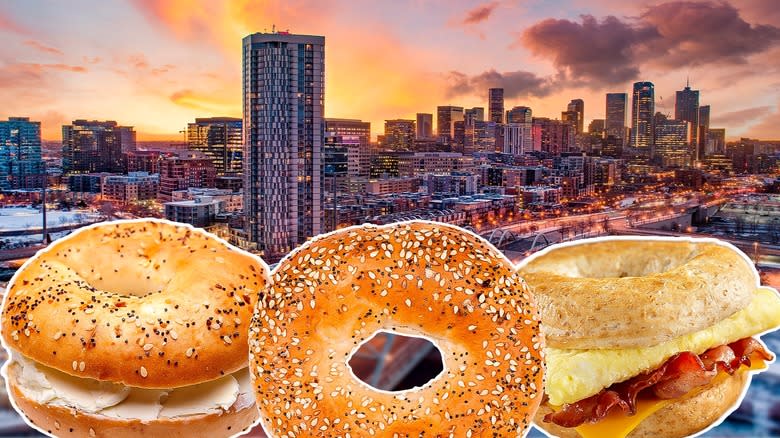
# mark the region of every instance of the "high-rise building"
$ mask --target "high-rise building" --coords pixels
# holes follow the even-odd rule
[[[561,120],[562,122],[571,124],[576,133],[577,131],[577,126],[579,114],[575,111],[562,111],[561,116]]]
[[[691,140],[691,135],[692,131],[690,121],[659,118],[655,125],[654,155],[660,159],[662,166],[667,167],[677,167],[688,166],[692,157],[689,147]]]
[[[455,135],[455,122],[462,121],[464,120],[464,112],[462,107],[456,106],[439,106],[437,109],[437,135],[447,144],[451,143]]]
[[[506,118],[506,123],[532,123],[532,112],[531,108],[524,106],[514,106],[511,110],[507,111]]]
[[[725,147],[726,143],[726,139],[725,128],[709,128],[707,148],[704,155],[723,155],[726,151]]]
[[[416,133],[415,120],[394,119],[385,121],[384,132],[384,142],[383,147],[387,149],[399,151],[410,151],[414,149]]]
[[[463,152],[469,154],[476,152],[497,152],[497,142],[498,124],[492,121],[476,120],[470,124],[465,126]]]
[[[654,85],[650,82],[637,82],[633,84],[630,143],[631,147],[644,152],[649,152],[653,141],[653,118],[655,114],[654,97]]]
[[[698,159],[702,159],[706,153],[710,121],[710,105],[704,105],[699,107],[698,120]]]
[[[275,32],[250,34],[243,39],[243,123],[245,144],[244,157],[245,228],[249,241],[254,243],[270,263],[276,261],[309,238],[322,232],[323,226],[323,144],[325,125],[324,118],[324,37]]]
[[[593,119],[590,123],[588,127],[588,133],[595,135],[602,135],[605,131],[605,119]]]
[[[371,161],[370,140],[370,134],[371,128],[370,123],[355,119],[325,118],[325,131],[337,137],[341,143],[347,147],[348,170],[347,175],[350,180],[369,176],[370,165]]]
[[[120,173],[125,170],[124,158],[123,153],[135,150],[136,136],[132,127],[124,126],[118,126],[116,121],[76,120],[70,125],[63,125],[62,130],[63,160],[63,173],[69,174],[103,172]]]
[[[416,125],[417,129],[416,136],[417,139],[429,139],[433,137],[433,133],[432,129],[433,125],[433,115],[428,113],[417,113],[416,118]]]
[[[489,121],[492,121],[496,123],[504,123],[504,88],[489,88],[488,105]]]
[[[242,119],[227,117],[215,117],[211,118],[196,118],[195,123],[188,123],[187,140],[188,149],[202,152],[213,161],[218,176],[241,174],[242,170],[243,143],[242,138]]]
[[[561,153],[570,152],[574,149],[575,139],[575,128],[571,123],[545,118],[540,118],[534,117],[532,122],[533,138],[533,150],[545,152],[555,155],[560,155]]]
[[[626,140],[626,121],[627,93],[606,93],[606,111],[605,128],[607,136],[612,136],[616,139],[620,139],[623,144]]]
[[[464,112],[464,122],[468,125],[473,125],[477,121],[485,121],[485,112],[483,107],[473,107],[475,108],[466,109]]]
[[[168,202],[172,200],[172,192],[180,190],[185,190],[189,188],[202,188],[215,187],[216,170],[212,160],[202,152],[196,151],[186,151],[180,153],[176,156],[166,158],[159,164],[159,185],[158,200],[161,202]]]
[[[682,90],[676,92],[675,107],[675,114],[674,118],[677,120],[690,122],[692,128],[690,145],[694,146],[698,145],[699,113],[699,90],[692,90],[687,82],[686,87]]]
[[[572,99],[567,106],[567,112],[572,112],[576,113],[576,124],[575,126],[576,130],[576,134],[582,134],[584,127],[584,101],[581,99]]]
[[[6,121],[0,121],[0,189],[34,189],[41,188],[44,182],[45,176],[44,164],[41,155],[41,137],[40,122],[30,120],[26,117],[11,117]]]

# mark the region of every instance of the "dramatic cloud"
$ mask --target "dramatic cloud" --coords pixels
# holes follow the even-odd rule
[[[716,127],[720,125],[727,126],[738,126],[748,124],[771,113],[773,108],[770,106],[759,106],[730,112],[722,113],[713,116],[711,120],[711,126]]]
[[[646,7],[637,17],[622,19],[612,16],[600,19],[590,15],[581,15],[580,22],[563,19],[547,19],[539,22],[522,32],[514,46],[523,46],[540,58],[549,59],[562,77],[574,81],[573,85],[599,86],[617,84],[637,79],[643,66],[656,66],[672,68],[710,64],[729,65],[745,63],[749,56],[764,52],[780,42],[780,28],[770,25],[748,23],[740,16],[739,11],[728,3],[674,1]]]
[[[487,89],[493,87],[504,88],[504,94],[506,98],[523,98],[531,96],[540,97],[549,95],[552,90],[553,79],[540,77],[533,73],[525,71],[501,72],[490,70],[474,76],[469,76],[461,72],[455,71],[450,72],[447,77],[448,86],[446,92],[447,97],[453,97],[474,94],[482,94],[487,93]]]
[[[623,22],[616,17],[610,16],[600,20],[590,15],[582,15],[580,23],[564,19],[550,19],[544,20],[530,27],[521,34],[519,42],[537,56],[550,59],[563,77],[576,82],[589,82],[594,85],[608,85],[622,83],[636,77],[639,73],[634,54],[636,45],[659,37],[657,30],[651,27]]]
[[[699,65],[712,63],[723,64],[736,64],[745,63],[748,56],[765,51],[780,40],[780,28],[774,26],[748,23],[740,16],[738,10],[728,3],[676,1],[662,4],[647,8],[640,16],[640,21],[656,29],[662,38],[648,42],[646,53],[649,61],[656,60],[665,66],[676,67],[683,65]]]
[[[63,55],[62,51],[58,49],[53,47],[47,46],[37,41],[33,40],[28,40],[24,41],[25,46],[26,45],[42,52],[52,54],[59,55]]]
[[[461,23],[465,25],[472,25],[480,23],[487,20],[492,14],[496,8],[499,4],[496,0],[476,7],[468,11],[465,16],[462,20]]]
[[[780,132],[778,132],[778,126],[780,126],[780,102],[778,102],[778,106],[774,107],[774,111],[768,111],[766,116],[756,124],[750,127],[745,136],[753,138],[757,138],[769,140],[780,140]]]

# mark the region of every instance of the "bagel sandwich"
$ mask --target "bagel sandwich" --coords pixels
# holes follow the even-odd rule
[[[172,437],[201,436],[224,437],[236,435],[256,424],[258,416],[249,378],[247,331],[254,303],[269,282],[268,267],[258,258],[237,249],[210,234],[184,224],[146,219],[103,223],[81,229],[34,255],[13,277],[4,296],[0,326],[3,344],[10,356],[2,370],[13,406],[34,428],[52,436],[117,437]]]
[[[749,385],[752,374],[766,368],[774,358],[757,336],[780,327],[780,297],[774,289],[760,286],[757,272],[748,257],[731,245],[712,239],[644,238],[589,239],[550,247],[522,261],[517,268],[536,298],[546,342],[545,354],[547,369],[545,396],[533,423],[548,435],[564,437],[685,437],[711,428],[737,407]]]

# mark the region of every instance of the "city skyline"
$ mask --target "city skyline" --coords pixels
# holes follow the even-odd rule
[[[505,107],[530,106],[538,116],[557,118],[571,99],[585,99],[585,122],[605,117],[603,102],[605,92],[630,92],[632,82],[646,80],[655,83],[658,110],[672,115],[675,95],[690,75],[692,87],[702,92],[701,104],[712,105],[712,125],[725,127],[730,137],[780,138],[780,116],[778,112],[780,73],[772,59],[778,50],[780,18],[768,2],[671,2],[643,8],[635,2],[603,1],[587,5],[574,1],[569,9],[531,2],[454,3],[444,14],[435,14],[435,2],[354,5],[352,9],[319,2],[268,3],[238,2],[181,4],[146,1],[91,5],[97,17],[122,13],[121,23],[93,26],[89,36],[70,28],[80,26],[79,6],[37,1],[0,8],[0,32],[10,43],[0,58],[0,98],[7,102],[0,117],[20,116],[42,121],[43,139],[58,140],[61,126],[75,119],[110,119],[136,127],[139,140],[181,140],[179,132],[197,117],[241,116],[240,39],[253,32],[273,29],[320,35],[328,38],[325,117],[360,118],[380,127],[386,119],[414,119],[416,113],[435,113],[437,106],[488,107],[487,90],[491,87],[505,88]],[[696,17],[701,29],[685,33],[685,17]],[[600,56],[582,51],[582,44],[602,50]],[[596,34],[612,37],[607,41],[593,41]],[[305,13],[316,6],[318,14]],[[570,9],[566,16],[558,10]]]

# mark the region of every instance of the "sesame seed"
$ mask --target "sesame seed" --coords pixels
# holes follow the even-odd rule
[[[147,369],[143,366],[141,366],[139,371],[141,376],[144,378],[146,378],[148,375]]]

